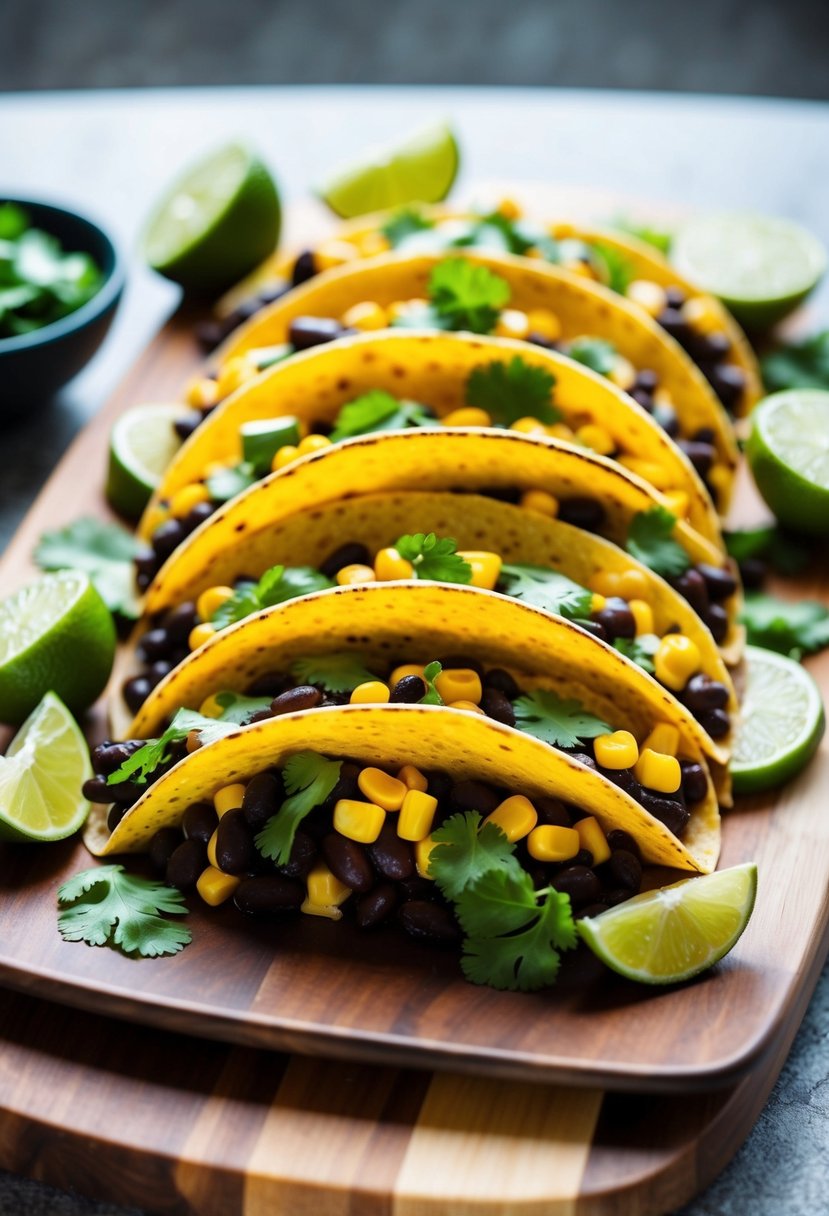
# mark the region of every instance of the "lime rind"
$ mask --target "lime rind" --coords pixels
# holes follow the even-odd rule
[[[161,481],[163,475],[182,443],[175,431],[174,423],[181,416],[182,406],[169,404],[138,405],[125,412],[114,424],[111,435],[106,497],[115,510],[130,519],[138,519],[150,497]]]
[[[746,445],[746,454],[754,479],[763,498],[779,520],[795,530],[817,535],[829,535],[829,392],[817,389],[789,389],[766,397],[756,408],[752,416],[752,427]]]

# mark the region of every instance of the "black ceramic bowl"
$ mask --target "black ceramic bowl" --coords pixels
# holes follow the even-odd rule
[[[118,253],[107,235],[94,223],[78,214],[50,204],[0,195],[0,202],[12,202],[24,209],[35,226],[58,238],[66,252],[88,252],[104,273],[104,281],[95,296],[74,312],[42,328],[25,335],[0,339],[0,424],[29,407],[46,402],[87,364],[107,333],[123,291],[124,269]]]

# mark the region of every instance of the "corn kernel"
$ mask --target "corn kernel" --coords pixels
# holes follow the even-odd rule
[[[634,770],[637,780],[645,787],[656,792],[668,794],[675,793],[681,786],[681,770],[679,762],[675,756],[658,753],[649,748],[644,748],[641,753]]]
[[[340,585],[346,586],[372,582],[376,580],[374,569],[372,567],[359,564],[354,564],[343,567],[336,575],[336,582]]]
[[[407,789],[413,789],[422,792],[426,792],[428,788],[428,779],[422,772],[412,765],[403,765],[397,774],[397,779],[401,781],[406,785]]]
[[[455,701],[446,702],[447,707],[476,713],[486,717],[484,710],[479,705],[472,701],[460,699]]]
[[[623,390],[627,391],[632,388],[635,382],[637,373],[631,362],[621,356],[617,356],[616,362],[608,376],[611,382]]]
[[[520,218],[522,214],[522,210],[520,205],[513,197],[504,197],[498,202],[496,210],[500,214],[506,219],[510,221],[514,221]]]
[[[197,890],[202,900],[210,906],[219,906],[232,896],[240,884],[241,879],[237,876],[226,874],[211,864],[202,872],[197,881]]]
[[[360,255],[357,248],[352,242],[341,239],[332,239],[320,245],[314,252],[314,262],[316,270],[320,272],[333,268],[355,259]]]
[[[596,274],[593,268],[586,262],[580,258],[567,259],[562,266],[570,273],[583,277],[592,279],[596,279]]]
[[[381,233],[376,231],[371,231],[362,235],[357,242],[361,253],[363,257],[373,257],[390,250],[389,240]]]
[[[511,424],[510,429],[519,433],[540,437],[547,437],[547,426],[537,418],[532,416],[527,416],[519,419]]]
[[[398,837],[413,842],[421,841],[430,834],[438,803],[436,798],[421,790],[409,789],[406,794],[401,807],[397,828]]]
[[[510,842],[515,842],[524,838],[537,826],[537,813],[531,802],[524,795],[514,795],[508,797],[485,819],[484,823],[494,823],[504,832]]]
[[[599,593],[594,592],[591,596],[590,611],[592,615],[600,612],[606,607],[607,600],[605,596]]]
[[[446,704],[461,700],[470,701],[477,705],[480,701],[482,696],[482,686],[480,677],[473,669],[453,668],[448,668],[441,671],[434,681],[436,689]]]
[[[197,377],[189,383],[186,393],[187,404],[203,409],[215,405],[218,399],[217,381],[210,377]]]
[[[628,600],[635,599],[647,599],[651,592],[652,584],[648,577],[642,570],[632,568],[621,572],[618,576],[618,581],[616,594]]]
[[[358,787],[366,797],[386,811],[398,811],[401,807],[409,788],[401,781],[378,768],[367,767],[362,769],[358,777]]]
[[[326,449],[332,445],[331,440],[326,436],[319,434],[311,434],[300,440],[297,450],[299,455],[303,456],[312,454]]]
[[[562,329],[561,324],[557,316],[549,310],[541,308],[530,310],[527,315],[530,333],[542,337],[548,341],[555,342],[561,337]]]
[[[389,686],[393,688],[400,680],[410,675],[415,675],[423,677],[424,669],[424,665],[410,664],[397,666],[391,673],[389,679]]]
[[[604,570],[599,570],[594,575],[590,581],[590,586],[593,591],[606,597],[613,597],[621,595],[620,583],[621,577],[618,573]]]
[[[472,568],[470,584],[476,587],[489,590],[494,590],[500,576],[502,565],[501,555],[485,551],[459,551],[458,555],[468,562]]]
[[[343,326],[363,331],[374,331],[386,328],[388,324],[388,319],[385,309],[375,301],[362,301],[350,307],[342,316],[342,322]]]
[[[284,445],[275,452],[271,464],[271,471],[276,472],[286,467],[297,459],[300,454],[299,449],[296,445]]]
[[[599,865],[609,859],[611,851],[604,833],[595,817],[589,816],[577,822],[574,827],[580,841],[580,847],[587,850],[593,855],[593,865]]]
[[[449,412],[441,420],[441,425],[449,427],[492,427],[491,415],[485,410],[475,407],[462,407]]]
[[[322,862],[318,862],[308,875],[306,882],[308,900],[317,905],[338,907],[347,900],[352,890],[339,880]]]
[[[256,370],[245,356],[230,357],[220,369],[216,383],[216,390],[218,399],[223,399],[232,393],[248,380],[251,379]]]
[[[386,704],[390,698],[390,688],[381,681],[366,681],[352,690],[349,700],[351,704]]]
[[[234,593],[233,588],[223,585],[217,585],[206,590],[197,598],[197,612],[201,622],[210,622],[213,616],[223,604],[233,597]]]
[[[665,723],[659,723],[652,729],[643,743],[642,750],[649,749],[655,752],[670,756],[676,756],[679,748],[680,736],[678,728],[671,724]]]
[[[174,493],[170,501],[169,509],[170,515],[175,518],[182,519],[189,514],[194,507],[210,500],[210,495],[205,485],[201,483],[194,483],[185,486]]]
[[[663,492],[664,494],[665,504],[668,508],[678,519],[685,519],[689,513],[690,503],[688,492],[681,490],[667,490]]]
[[[374,571],[376,579],[380,581],[387,581],[411,579],[414,575],[414,568],[411,562],[401,556],[396,548],[388,547],[378,551],[374,560]]]
[[[684,319],[697,333],[707,335],[722,330],[723,318],[713,301],[703,296],[688,298],[683,304],[680,311]]]
[[[534,828],[529,834],[527,841],[528,852],[534,859],[544,862],[557,862],[566,861],[576,856],[581,847],[579,836],[575,829],[550,825],[541,825]]]
[[[188,645],[191,651],[196,650],[210,640],[217,632],[216,628],[208,622],[202,622],[194,627],[191,631],[188,637]]]
[[[630,282],[625,293],[627,298],[642,308],[651,316],[655,318],[663,312],[667,304],[666,292],[659,284],[649,280],[637,279]]]
[[[634,618],[637,636],[644,634],[652,634],[654,631],[654,618],[653,611],[649,603],[640,599],[633,599],[628,602],[628,606]]]
[[[347,838],[365,844],[373,843],[379,835],[385,821],[386,813],[384,809],[376,804],[341,798],[335,805],[333,820],[334,829]],[[323,900],[316,902],[327,902]]]
[[[572,442],[574,438],[573,430],[565,423],[559,422],[545,427],[545,435],[549,438],[566,442]]]
[[[333,921],[339,921],[343,915],[341,909],[335,906],[316,904],[307,897],[300,906],[301,913],[308,915],[329,919]]]
[[[616,450],[616,444],[612,436],[604,427],[594,424],[587,424],[575,430],[575,439],[580,443],[601,455],[609,455]]]
[[[640,477],[658,490],[669,490],[673,480],[671,472],[658,462],[627,455],[623,455],[618,458],[618,463],[635,475]]]
[[[199,707],[198,711],[201,715],[211,718],[216,719],[221,718],[224,708],[219,701],[218,694],[212,694],[203,700]]]
[[[558,515],[559,503],[555,496],[543,490],[529,490],[522,493],[520,500],[521,509],[530,510],[554,518]]]
[[[246,786],[241,783],[235,783],[221,788],[214,794],[213,802],[216,813],[220,819],[229,811],[241,808],[243,802]]]
[[[594,739],[594,753],[597,764],[601,767],[616,770],[632,768],[638,760],[639,750],[635,737],[629,732],[625,730],[619,730],[608,734],[599,736]]]
[[[206,848],[207,859],[211,866],[218,868],[217,852],[216,854],[218,838],[218,828],[211,835]]]
[[[721,494],[729,490],[732,482],[733,474],[726,464],[717,463],[712,466],[707,475],[707,481],[716,494]]]
[[[441,846],[431,838],[431,834],[421,840],[414,843],[415,863],[417,871],[420,877],[430,879],[433,877],[429,870],[429,864],[431,855],[435,849]]]
[[[525,339],[529,331],[529,320],[527,314],[517,309],[503,309],[500,314],[493,331],[496,336],[520,339]]]
[[[700,670],[701,660],[699,649],[693,640],[680,633],[665,634],[654,657],[655,676],[659,682],[674,691],[682,690],[690,677]]]

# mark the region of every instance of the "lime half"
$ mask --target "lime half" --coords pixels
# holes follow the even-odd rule
[[[156,404],[136,406],[130,409],[116,421],[111,434],[106,496],[112,507],[126,518],[138,519],[182,442],[174,428],[175,421],[182,416],[182,405]]]
[[[709,968],[731,950],[745,929],[754,907],[757,882],[756,864],[748,863],[701,877],[688,879],[661,889],[642,894],[593,918],[584,918],[577,922],[580,935],[594,953],[610,968],[629,979],[650,984],[669,984],[687,980]]]
[[[813,756],[824,733],[825,719],[820,693],[813,679],[801,665],[786,657],[758,647],[748,646],[745,653],[746,683],[739,721],[735,736],[731,766],[734,790],[738,793],[756,793],[781,785],[796,775]]]
[[[766,397],[756,408],[751,417],[752,427],[746,446],[746,455],[760,493],[779,521],[795,530],[817,535],[829,535],[829,392],[821,390],[792,389]]]
[[[759,329],[771,326],[794,310],[819,281],[826,269],[826,252],[822,244],[806,229],[783,219],[750,214],[715,214],[694,219],[682,226],[673,240],[670,259],[680,272],[704,289],[719,297],[739,320],[749,328]]]
[[[82,784],[93,775],[88,749],[79,727],[61,700],[51,691],[41,701],[11,743],[5,756],[0,756],[0,840],[49,842],[69,836],[82,826],[89,812],[89,804],[81,795]]]
[[[114,657],[116,641],[115,627],[106,605],[86,574],[74,571],[64,571],[46,575],[0,602],[0,721],[18,726],[50,690],[58,694],[75,713],[83,712],[98,696],[108,680]]]
[[[273,178],[258,157],[242,145],[228,144],[186,171],[158,205],[149,222],[144,238],[144,253],[151,267],[188,291],[215,296],[245,275],[273,252],[279,239],[281,219],[280,198]]]
[[[444,199],[453,185],[459,167],[460,155],[455,137],[448,125],[442,123],[427,127],[396,145],[370,149],[359,162],[335,172],[319,189],[320,198],[341,218],[350,218],[415,202],[434,203]]]

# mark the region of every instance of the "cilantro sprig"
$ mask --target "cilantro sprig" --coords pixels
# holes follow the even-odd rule
[[[442,673],[442,664],[438,661],[433,661],[424,666],[423,677],[426,684],[427,690],[419,703],[429,705],[444,705],[444,701],[437,689],[435,683],[436,679]]]
[[[238,697],[232,693],[227,693],[228,705],[221,718],[212,718],[190,709],[179,709],[165,731],[157,738],[149,739],[123,762],[121,766],[107,777],[107,785],[115,785],[130,780],[140,785],[145,784],[156,771],[172,759],[174,745],[185,740],[192,731],[196,731],[202,744],[206,745],[239,729],[242,722],[258,709],[266,708],[271,700]],[[239,702],[243,705],[243,709],[236,708]]]
[[[728,553],[739,563],[751,559],[760,559],[767,562],[779,573],[785,575],[797,575],[808,565],[811,554],[810,547],[800,538],[773,524],[757,528],[726,531],[723,536]]]
[[[654,572],[664,577],[674,577],[683,574],[690,566],[690,558],[683,548],[672,536],[677,517],[665,507],[655,506],[646,511],[637,513],[629,526],[626,548],[631,555]]]
[[[253,464],[247,461],[241,461],[237,465],[228,467],[218,470],[208,477],[205,484],[211,500],[218,502],[228,501],[249,488],[259,480],[262,474],[258,474]]]
[[[587,711],[579,700],[561,697],[552,690],[537,689],[516,699],[513,704],[516,726],[538,739],[555,747],[569,749],[578,747],[581,742],[612,731],[612,727],[604,721]]]
[[[503,866],[519,867],[514,855],[515,845],[509,841],[505,833],[494,823],[484,824],[479,812],[470,811],[453,815],[431,835],[433,842],[441,847],[434,849],[429,858],[429,877],[434,879],[444,896],[455,901],[463,891],[491,869]]]
[[[501,309],[505,307],[510,298],[510,288],[506,281],[486,267],[460,258],[450,258],[438,263],[431,272],[428,290],[431,305],[441,326],[450,330],[465,330],[483,334],[490,333],[496,324]]]
[[[184,924],[166,919],[168,915],[181,916],[188,912],[181,891],[158,882],[128,874],[122,865],[105,865],[76,874],[58,888],[58,926],[62,939],[68,942],[83,941],[92,946],[110,946],[128,955],[150,958],[179,953],[191,940],[191,932]]]
[[[400,555],[413,565],[415,578],[427,580],[463,584],[470,584],[472,576],[472,568],[469,562],[460,556],[457,551],[457,543],[453,538],[437,537],[435,533],[418,533],[401,536],[394,545]]]
[[[613,645],[617,650],[650,674],[654,674],[655,668],[653,659],[660,645],[660,639],[654,634],[642,634],[632,639],[618,638],[614,640]]]
[[[80,518],[64,528],[42,534],[33,555],[38,566],[47,571],[70,569],[82,571],[88,575],[110,611],[128,619],[138,619],[140,611],[135,589],[135,573],[133,562],[140,549],[139,543],[127,530],[118,525],[91,518]]]
[[[794,602],[782,600],[772,595],[754,593],[746,596],[739,620],[746,626],[748,643],[772,650],[797,660],[826,648],[829,644],[829,610],[819,601],[802,600]]]
[[[289,795],[255,838],[255,845],[262,856],[284,866],[289,860],[297,831],[303,820],[329,797],[338,782],[343,762],[329,759],[312,751],[296,753],[286,761],[282,770],[283,783]]]
[[[237,588],[233,596],[220,606],[213,615],[211,622],[219,631],[259,611],[310,593],[332,588],[336,584],[312,567],[286,567],[278,564],[266,571],[256,583],[246,582]]]
[[[669,255],[673,239],[673,233],[669,231],[658,229],[652,225],[637,222],[627,218],[617,218],[611,225],[621,232],[627,233],[652,246],[665,258]]]
[[[581,337],[570,342],[565,349],[565,353],[571,358],[581,363],[598,374],[606,376],[612,371],[616,364],[617,352],[613,344],[603,339],[588,337]]]
[[[391,215],[381,227],[381,231],[388,241],[392,248],[396,248],[407,241],[411,237],[434,228],[434,222],[419,211],[411,207],[406,207]]]
[[[572,620],[586,618],[590,613],[592,593],[558,572],[538,566],[504,563],[499,576],[499,588],[503,593],[529,604]]]
[[[761,361],[761,371],[766,388],[770,393],[794,388],[829,389],[829,328],[798,342],[783,344],[770,352]]]
[[[624,295],[630,283],[635,277],[635,270],[632,262],[623,252],[610,245],[600,242],[591,244],[591,252],[598,261],[603,274],[604,281],[609,288],[616,293]]]
[[[334,442],[361,435],[388,430],[398,430],[437,424],[434,415],[424,406],[416,402],[397,399],[385,390],[372,390],[345,404],[340,409],[329,437]]]
[[[296,658],[291,665],[291,674],[302,683],[321,687],[327,691],[335,693],[350,692],[364,683],[377,678],[366,666],[360,656],[349,653],[338,653]]]
[[[548,425],[560,420],[562,416],[551,401],[556,378],[543,367],[532,366],[519,356],[514,356],[510,362],[498,361],[473,369],[467,380],[465,394],[466,404],[487,410],[496,426],[508,427],[523,417],[534,417]]]

